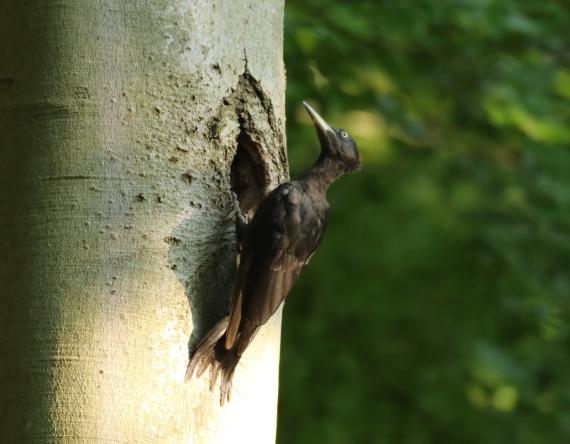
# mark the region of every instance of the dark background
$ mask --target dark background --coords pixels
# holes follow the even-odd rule
[[[318,155],[318,141],[300,102],[306,98],[334,125],[346,128],[358,141],[364,160],[362,172],[339,179],[329,190],[332,217],[323,243],[285,305],[278,432],[279,444],[417,443],[554,444],[570,442],[570,126],[570,2],[562,0],[394,0],[388,1],[288,0],[286,7],[286,61],[288,76],[288,137],[292,175],[298,175]]]

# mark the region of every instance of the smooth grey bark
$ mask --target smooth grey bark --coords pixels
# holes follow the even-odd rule
[[[265,443],[275,440],[280,315],[263,328],[237,369],[232,401],[221,410],[217,391],[208,392],[208,378],[183,383],[189,348],[224,313],[235,267],[236,245],[231,188],[239,188],[241,205],[251,212],[263,191],[271,188],[287,176],[284,134],[284,72],[282,60],[283,0],[224,0],[57,0],[3,0],[0,6],[0,433],[2,442]],[[242,154],[231,170],[237,150]]]

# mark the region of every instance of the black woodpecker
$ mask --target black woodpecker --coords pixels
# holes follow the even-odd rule
[[[262,201],[249,224],[242,230],[240,262],[233,288],[230,313],[218,322],[200,343],[190,359],[186,374],[187,381],[195,372],[199,376],[211,365],[210,389],[213,390],[217,377],[221,373],[220,404],[230,400],[233,373],[241,357],[259,330],[277,310],[288,294],[299,273],[308,263],[323,237],[327,223],[328,203],[326,199],[326,192],[329,185],[343,174],[360,170],[360,155],[355,141],[345,130],[331,126],[308,103],[302,102],[314,123],[321,147],[321,152],[315,164],[296,180],[283,183],[268,194]]]

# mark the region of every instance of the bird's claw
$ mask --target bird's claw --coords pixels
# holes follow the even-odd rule
[[[241,245],[245,236],[245,233],[250,220],[248,216],[244,213],[239,205],[239,200],[237,194],[231,190],[233,208],[226,219],[227,220],[233,220],[235,223],[238,242]]]

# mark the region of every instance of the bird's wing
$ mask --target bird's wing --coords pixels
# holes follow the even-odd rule
[[[317,217],[308,199],[297,185],[290,183],[284,183],[267,196],[257,211],[248,229],[248,237],[245,244],[233,294],[233,300],[228,329],[226,333],[226,348],[231,348],[236,340],[242,319],[255,325],[264,325],[278,308],[289,292],[299,273],[309,260],[322,238],[325,226],[324,218]]]
[[[241,321],[242,303],[242,289],[246,274],[247,269],[249,268],[250,256],[244,250],[241,256],[237,274],[232,291],[232,301],[228,326],[226,331],[225,348],[228,350],[232,348],[238,333],[239,326]]]

